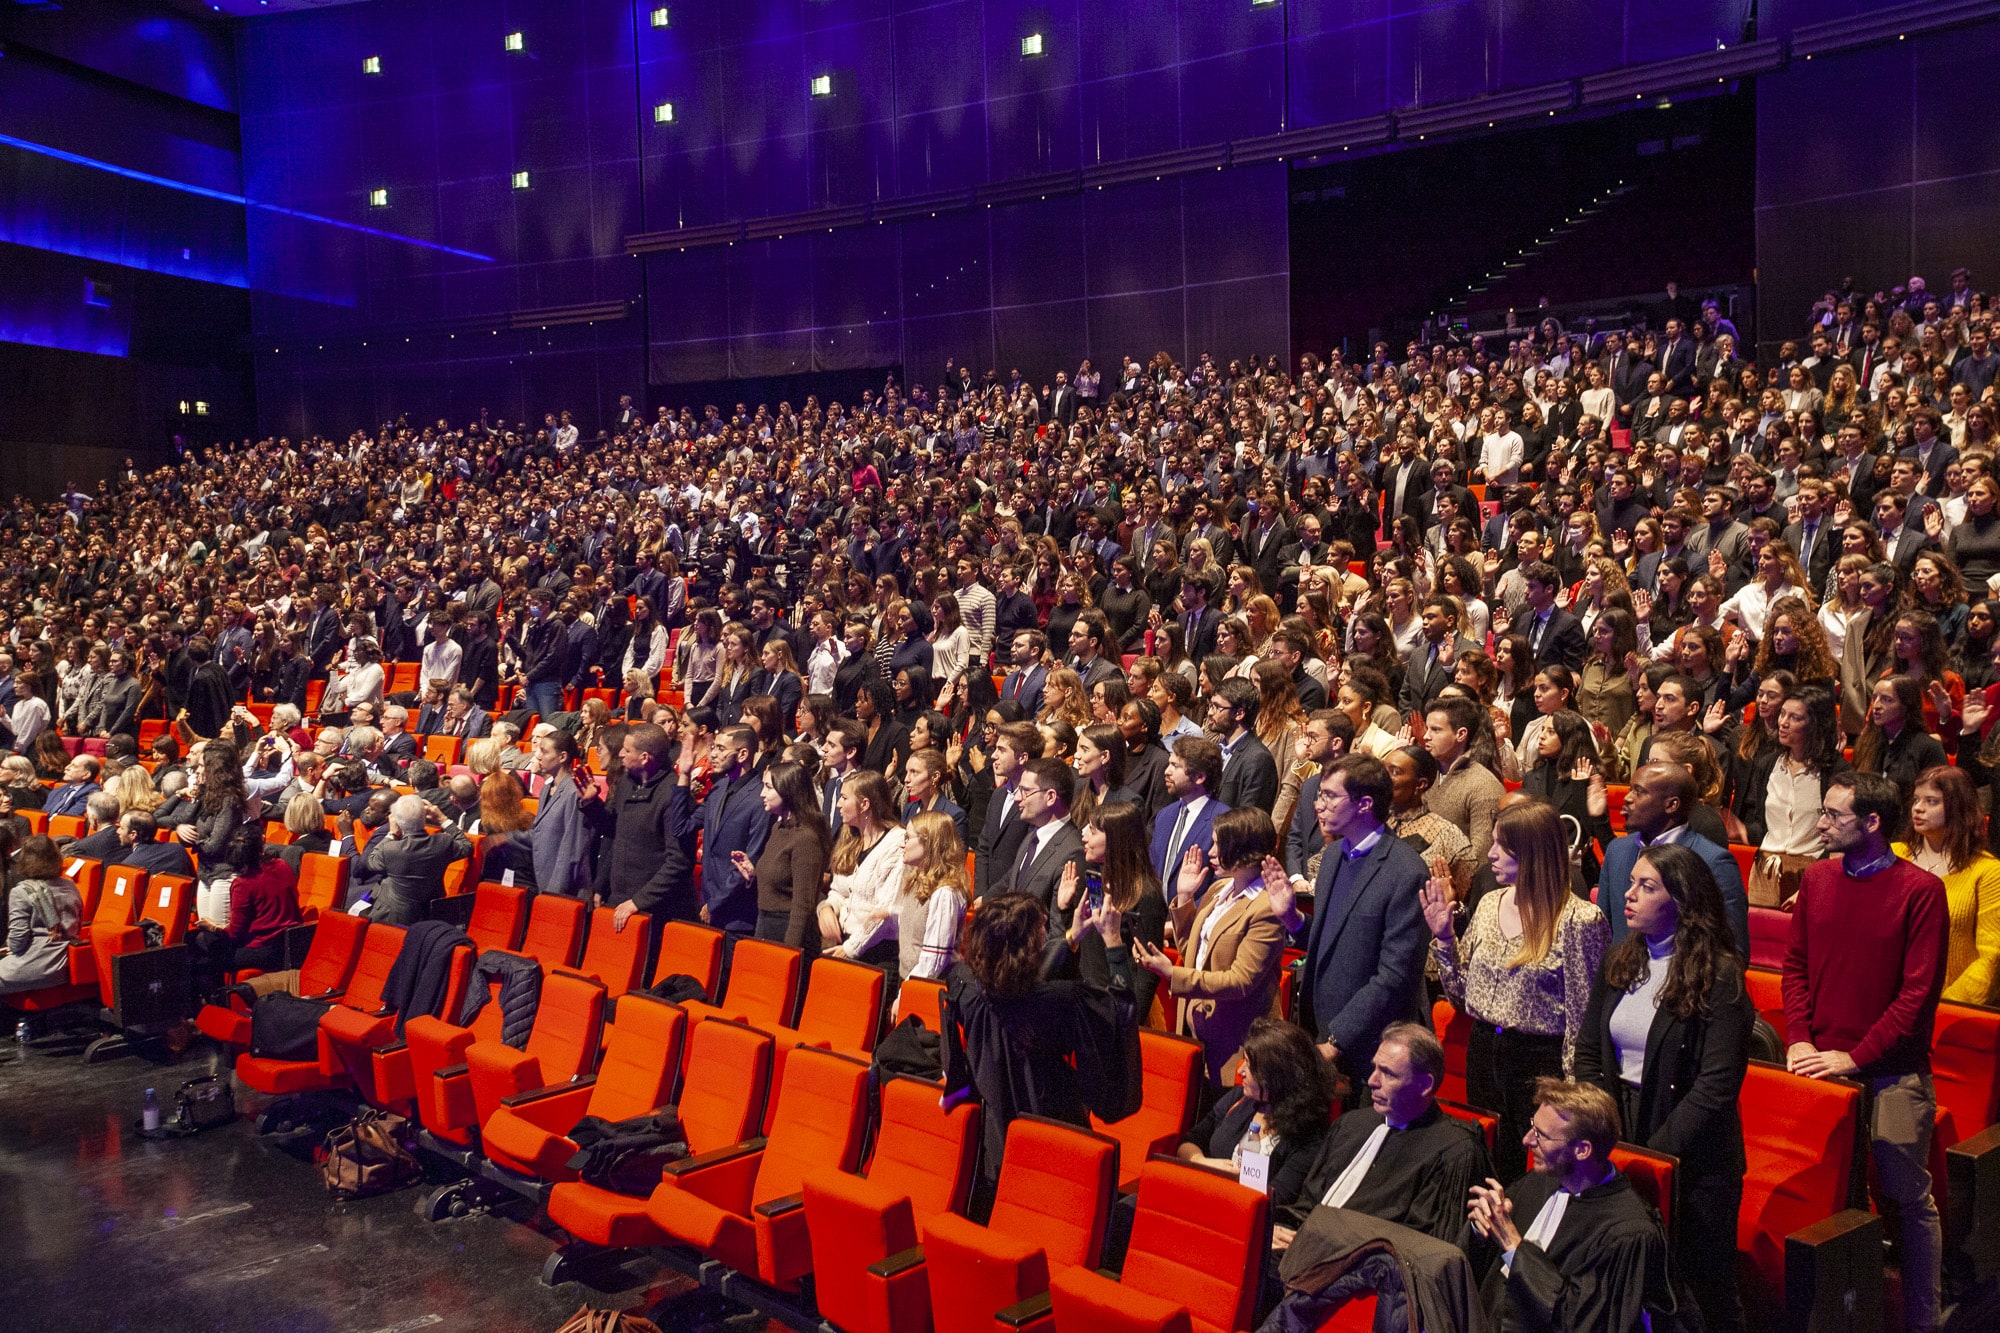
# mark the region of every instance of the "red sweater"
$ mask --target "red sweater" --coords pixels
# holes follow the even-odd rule
[[[229,939],[238,947],[253,947],[269,943],[290,927],[302,923],[296,895],[296,878],[290,866],[282,860],[274,858],[265,862],[257,871],[237,876],[230,885]]]
[[[1865,1078],[1928,1071],[1935,1015],[1943,985],[1949,926],[1945,888],[1940,878],[1902,859],[1863,880],[1847,875],[1842,858],[1833,855],[1806,868],[1794,906],[1782,980],[1788,1042],[1809,1041],[1816,1049],[1848,1052]]]

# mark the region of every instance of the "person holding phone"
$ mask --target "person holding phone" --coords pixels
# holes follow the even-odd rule
[[[1052,919],[1070,938],[1076,976],[1095,985],[1109,985],[1109,969],[1101,940],[1087,924],[1106,903],[1121,917],[1121,936],[1133,947],[1147,946],[1156,951],[1164,944],[1168,913],[1165,898],[1149,862],[1143,809],[1133,801],[1116,801],[1097,807],[1082,831],[1084,855],[1080,872],[1076,862],[1066,863],[1059,881]],[[1156,973],[1142,970],[1134,973],[1131,984],[1136,1020],[1145,1026],[1160,981]]]
[[[1273,859],[1276,890],[1290,907],[1290,888],[1274,858],[1278,836],[1267,810],[1247,806],[1223,812],[1213,825],[1213,845],[1206,862],[1198,846],[1189,848],[1178,874],[1170,910],[1182,961],[1177,967],[1158,947],[1133,943],[1133,960],[1146,971],[1166,981],[1171,994],[1183,998],[1176,1029],[1203,1041],[1208,1078],[1220,1088],[1253,1022],[1270,1010],[1281,975],[1286,934],[1266,879],[1266,858]]]

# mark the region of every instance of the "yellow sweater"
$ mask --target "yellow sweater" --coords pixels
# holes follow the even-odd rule
[[[1960,870],[1942,877],[1947,891],[1950,926],[1943,1000],[1954,1002],[1987,1005],[2000,997],[2000,858],[1982,851]],[[1894,852],[1905,859],[1912,859],[1909,844],[1894,843]]]

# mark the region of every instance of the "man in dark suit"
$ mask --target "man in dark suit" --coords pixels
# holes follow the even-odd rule
[[[1016,632],[1009,641],[1010,660],[1014,666],[1004,678],[1000,693],[1001,700],[1017,702],[1026,716],[1033,717],[1040,711],[1047,674],[1043,661],[1047,643],[1046,637],[1039,629],[1024,629]]]
[[[1338,1065],[1354,1087],[1362,1086],[1383,1030],[1396,1022],[1424,1020],[1424,956],[1431,936],[1423,918],[1419,893],[1430,875],[1421,856],[1386,828],[1382,815],[1390,811],[1394,787],[1385,765],[1370,755],[1351,755],[1336,763],[1321,784],[1314,803],[1327,845],[1314,891],[1315,910],[1309,927],[1291,899],[1304,878],[1289,878],[1273,858],[1263,875],[1275,914],[1306,950],[1301,1021],[1316,1035],[1323,1055]]]
[[[1026,831],[996,891],[1027,893],[1047,906],[1053,902],[1065,865],[1075,864],[1081,870],[1084,854],[1081,834],[1068,815],[1075,788],[1075,772],[1059,758],[1036,758],[1026,762],[1013,794]]]
[[[483,738],[491,734],[492,716],[475,703],[470,687],[460,686],[452,690],[447,702],[438,734],[462,738],[467,740]]]
[[[1633,774],[1624,809],[1627,832],[1607,846],[1600,872],[1599,901],[1621,909],[1637,861],[1647,846],[1663,841],[1678,844],[1700,857],[1712,872],[1721,891],[1726,916],[1743,957],[1750,956],[1748,902],[1739,866],[1731,852],[1690,829],[1687,818],[1699,799],[1693,775],[1681,764],[1662,761],[1643,764]],[[1605,913],[1611,925],[1611,943],[1616,944],[1628,931],[1622,909]]]
[[[1256,686],[1237,676],[1224,681],[1210,697],[1205,725],[1208,732],[1219,739],[1223,760],[1223,775],[1217,790],[1217,799],[1230,808],[1256,807],[1269,811],[1275,805],[1279,782],[1274,756],[1253,731],[1260,701]]]
[[[404,795],[391,805],[387,826],[370,839],[356,860],[356,868],[364,878],[373,877],[378,880],[370,894],[374,904],[368,915],[371,921],[407,926],[426,918],[430,902],[443,895],[444,870],[450,863],[472,855],[471,839],[455,825],[446,824],[432,832],[426,824],[442,818],[415,795]],[[339,816],[343,841],[352,836],[352,815]]]
[[[1209,737],[1184,736],[1176,740],[1164,771],[1165,788],[1172,801],[1162,807],[1154,821],[1149,851],[1150,862],[1163,885],[1173,885],[1179,865],[1190,847],[1199,848],[1205,858],[1212,843],[1212,825],[1223,806],[1211,795],[1222,779],[1222,757],[1220,747]]]
[[[1328,700],[1326,687],[1304,668],[1311,643],[1306,635],[1296,630],[1281,628],[1273,633],[1267,653],[1289,672],[1301,708],[1309,714],[1326,706]]]
[[[1293,540],[1292,530],[1285,524],[1279,495],[1275,488],[1269,488],[1246,502],[1246,525],[1241,537],[1241,559],[1256,570],[1263,589],[1274,594],[1280,585],[1284,552]]]
[[[1921,407],[1911,414],[1912,446],[1901,451],[1900,457],[1916,460],[1923,471],[1922,492],[1933,499],[1946,495],[1946,469],[1960,458],[1959,452],[1942,434],[1942,418],[1933,408]]]
[[[1422,604],[1422,638],[1408,660],[1400,704],[1404,712],[1424,712],[1445,686],[1452,684],[1458,657],[1478,646],[1459,632],[1459,609],[1454,598],[1434,592]]]
[[[709,749],[711,785],[707,794],[698,804],[692,795],[691,778],[697,756],[693,745],[684,740],[677,764],[674,792],[670,795],[670,828],[676,837],[689,840],[699,830],[702,850],[700,915],[702,922],[743,938],[754,934],[757,914],[755,884],[744,882],[731,863],[732,854],[741,850],[754,861],[762,853],[772,822],[761,801],[761,779],[751,776],[750,766],[756,747],[753,731],[744,725],[731,725],[716,731]]]
[[[1182,612],[1180,618],[1184,631],[1186,652],[1191,660],[1197,663],[1215,652],[1217,632],[1222,617],[1208,605],[1213,587],[1208,579],[1192,575],[1184,578],[1181,587]]]
[[[1122,678],[1122,669],[1118,659],[1106,656],[1107,651],[1115,645],[1116,641],[1102,612],[1090,608],[1076,617],[1070,636],[1071,667],[1081,679],[1086,695],[1100,682]]]
[[[312,597],[313,615],[308,629],[307,652],[312,661],[316,673],[324,673],[344,646],[344,635],[339,614],[332,604],[337,594],[331,586],[324,584],[315,589]]]
[[[1054,388],[1046,397],[1043,412],[1045,419],[1053,421],[1066,428],[1074,422],[1078,403],[1077,395],[1065,371],[1057,371]]]
[[[96,757],[86,754],[79,754],[72,757],[64,770],[61,783],[48,791],[41,808],[49,817],[70,816],[85,816],[89,797],[100,790],[98,779],[101,763]]]
[[[1408,514],[1422,519],[1429,509],[1429,492],[1432,486],[1430,465],[1420,454],[1421,441],[1413,434],[1402,434],[1397,437],[1395,455],[1381,464],[1378,478],[1383,526],[1387,528],[1399,515]]]
[[[1922,530],[1908,526],[1905,521],[1909,500],[1893,488],[1884,488],[1874,496],[1873,515],[1877,531],[1884,541],[1884,559],[1895,566],[1900,579],[1908,579],[1913,571],[1916,558],[1925,551],[1936,549],[1936,543]]]
[[[117,797],[101,790],[92,792],[86,803],[85,822],[87,831],[84,835],[65,841],[62,845],[64,859],[82,857],[107,862],[115,858],[119,850],[119,810]]]
[[[1817,591],[1824,589],[1826,579],[1840,555],[1840,536],[1830,517],[1830,503],[1825,484],[1817,478],[1801,478],[1796,499],[1800,519],[1786,526],[1783,535],[1806,570],[1812,589]]]
[[[1522,569],[1525,591],[1525,604],[1518,623],[1511,628],[1528,636],[1537,664],[1560,663],[1573,672],[1580,673],[1586,650],[1586,638],[1580,621],[1572,614],[1556,606],[1555,600],[1560,578],[1554,566],[1544,561],[1537,561]]]
[[[1660,349],[1660,372],[1667,393],[1684,397],[1695,392],[1694,374],[1697,350],[1693,340],[1687,337],[1681,319],[1668,319],[1665,328],[1665,340]]]
[[[1320,710],[1309,717],[1304,731],[1300,759],[1317,765],[1318,771],[1302,781],[1290,827],[1284,831],[1284,859],[1287,872],[1292,875],[1303,875],[1311,857],[1326,845],[1315,807],[1324,778],[1351,750],[1355,732],[1352,720],[1338,710],[1329,708]]]
[[[1016,722],[1002,725],[995,740],[990,763],[994,783],[979,844],[975,849],[974,886],[975,898],[985,898],[1011,873],[1014,858],[1029,830],[1021,812],[1016,788],[1028,762],[1041,754],[1045,740],[1032,722]]]
[[[409,763],[420,756],[414,736],[408,731],[409,711],[402,706],[391,704],[383,708],[381,721],[382,747],[375,761],[378,770],[401,779]]]
[[[118,849],[115,855],[107,860],[107,864],[125,865],[145,870],[151,875],[194,876],[195,868],[186,846],[178,842],[156,842],[157,823],[151,813],[132,811],[124,815],[116,826]],[[89,855],[73,847],[72,854]]]

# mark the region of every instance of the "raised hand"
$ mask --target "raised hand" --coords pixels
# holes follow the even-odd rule
[[[740,878],[747,882],[755,879],[755,864],[745,851],[738,849],[731,852],[730,861],[732,868]]]
[[[1072,907],[1078,894],[1079,884],[1076,862],[1065,862],[1059,882],[1057,896],[1057,906],[1066,912]]]
[[[1260,868],[1260,875],[1272,913],[1282,921],[1290,921],[1294,913],[1296,896],[1296,890],[1282,864],[1275,856],[1266,856]]]
[[[1949,690],[1942,681],[1934,679],[1927,686],[1926,694],[1941,723],[1953,716],[1954,711]]]
[[[1196,845],[1190,845],[1187,849],[1177,876],[1176,887],[1177,898],[1188,899],[1197,896],[1208,880],[1209,870],[1203,849]]]
[[[1960,713],[1961,727],[1965,730],[1977,733],[1982,731],[1992,714],[1983,691],[1967,694]]]
[[[1653,602],[1651,594],[1642,588],[1633,588],[1630,592],[1636,620],[1642,622],[1649,620]],[[1637,655],[1628,654],[1628,661]]]
[[[1719,580],[1725,579],[1727,574],[1728,562],[1720,550],[1712,550],[1708,553],[1707,568],[1710,575]]]
[[[1571,777],[1574,781],[1602,783],[1602,775],[1594,759],[1587,755],[1580,755],[1574,760]]]
[[[1934,505],[1926,510],[1924,521],[1925,532],[1932,540],[1941,542],[1944,537],[1944,520],[1941,508]]]
[[[1725,703],[1719,700],[1709,706],[1704,715],[1702,725],[1704,732],[1712,735],[1718,733],[1726,726],[1728,719],[1728,711]]]
[[[1454,902],[1449,876],[1434,873],[1420,890],[1420,899],[1426,922],[1435,938],[1446,941],[1452,940],[1454,933]]]

